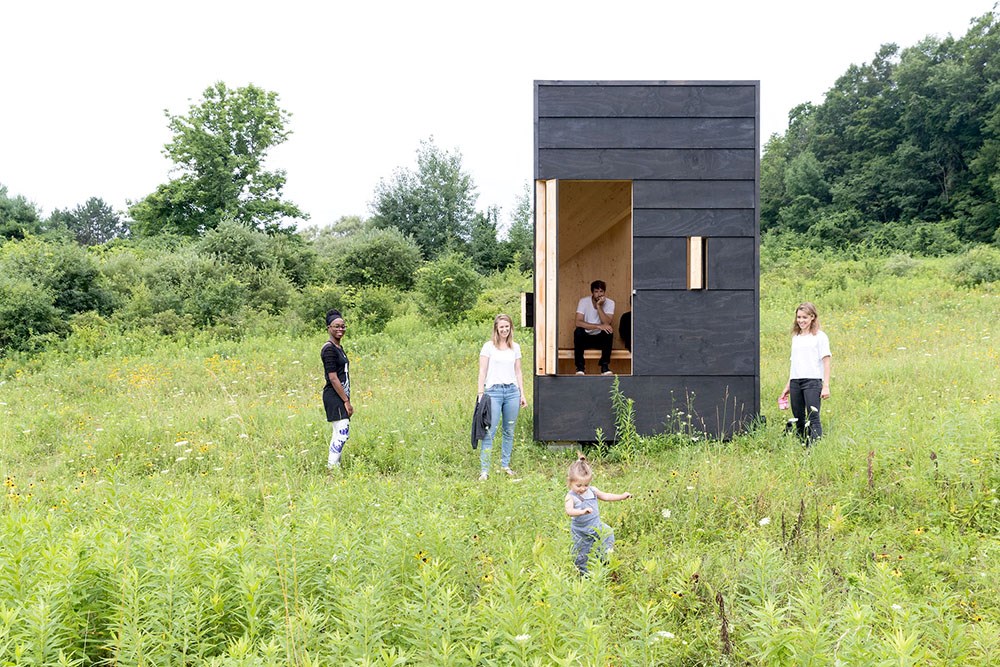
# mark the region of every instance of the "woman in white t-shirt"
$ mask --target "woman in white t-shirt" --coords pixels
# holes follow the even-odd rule
[[[789,398],[797,432],[807,446],[822,436],[822,427],[820,417],[821,400],[830,397],[831,354],[829,340],[826,334],[821,331],[816,308],[812,303],[804,302],[797,307],[792,331],[791,368],[788,382],[779,398],[779,402]]]
[[[513,327],[511,317],[505,314],[499,314],[494,319],[492,339],[483,345],[480,355],[478,382],[478,398],[487,397],[491,400],[491,422],[487,435],[482,439],[480,481],[486,480],[489,472],[492,445],[498,425],[502,425],[501,469],[509,476],[516,476],[510,465],[515,425],[520,408],[526,405],[521,368],[521,351],[519,345],[513,341]]]

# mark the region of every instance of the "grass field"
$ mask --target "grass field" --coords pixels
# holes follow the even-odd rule
[[[467,442],[479,347],[489,334],[488,323],[435,331],[411,315],[396,320],[379,336],[347,331],[356,413],[342,471],[325,471],[328,428],[321,411],[319,348],[326,336],[291,337],[273,322],[235,342],[196,336],[175,340],[138,333],[77,334],[49,353],[6,369],[0,387],[0,472],[7,488],[0,502],[0,665],[991,665],[1000,663],[1000,436],[998,328],[1000,297],[995,287],[957,288],[948,281],[948,260],[820,260],[809,256],[768,258],[762,281],[762,394],[767,426],[724,443],[681,435],[644,439],[634,448],[594,450],[595,485],[635,498],[602,506],[602,517],[617,533],[612,562],[579,579],[569,555],[568,519],[561,510],[570,453],[531,442],[531,408],[521,413],[512,464],[522,477],[478,482],[478,458]],[[816,302],[834,350],[832,397],[822,406],[826,437],[810,451],[782,435],[775,400],[785,382],[793,306],[806,299]],[[515,332],[530,359],[530,330]]]

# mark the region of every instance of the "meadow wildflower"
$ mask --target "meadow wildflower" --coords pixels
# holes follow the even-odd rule
[[[662,515],[664,519],[670,519],[671,517],[671,510],[666,508],[662,510],[661,515]]]
[[[763,517],[759,522],[759,526],[764,526],[768,525],[771,521],[770,517]]]

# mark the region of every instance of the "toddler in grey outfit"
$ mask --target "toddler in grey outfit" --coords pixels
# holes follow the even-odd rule
[[[593,474],[591,467],[582,453],[578,453],[578,460],[570,465],[567,477],[569,490],[564,501],[566,514],[571,517],[571,531],[575,564],[581,574],[586,574],[589,557],[595,542],[600,541],[598,556],[602,562],[606,562],[607,554],[613,549],[614,541],[613,530],[600,520],[598,500],[613,502],[631,498],[631,493],[614,494],[603,492],[591,485]]]

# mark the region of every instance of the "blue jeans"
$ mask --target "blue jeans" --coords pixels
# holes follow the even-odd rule
[[[509,467],[513,444],[515,425],[520,408],[520,392],[516,384],[492,385],[485,389],[485,395],[491,399],[491,424],[488,432],[481,442],[481,472],[488,472],[493,441],[498,426],[502,423],[501,467]]]

